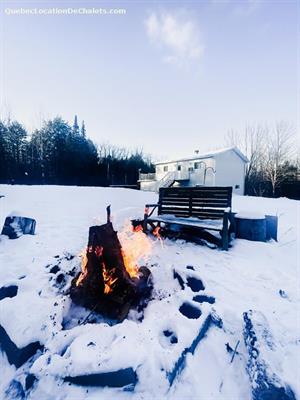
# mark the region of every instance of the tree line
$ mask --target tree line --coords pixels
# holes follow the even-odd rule
[[[299,174],[300,168],[299,149],[296,148],[296,136],[294,127],[285,121],[276,122],[273,126],[260,124],[254,125],[248,125],[243,132],[231,130],[226,134],[225,141],[227,145],[238,147],[247,157],[249,161],[246,172],[245,181],[245,194],[257,196],[288,196],[300,198],[300,178]]]
[[[88,138],[84,122],[79,126],[77,116],[75,116],[73,126],[59,117],[45,121],[40,129],[36,129],[30,134],[20,122],[13,120],[0,120],[0,183],[37,184],[83,185],[105,186],[114,185],[136,185],[140,170],[147,173],[153,171],[153,166],[149,157],[144,154],[142,150],[133,151],[108,144],[96,145],[92,140]]]
[[[101,186],[118,185],[136,185],[140,171],[146,173],[154,171],[154,167],[149,156],[138,150],[132,152],[127,149],[104,143],[97,145],[88,137],[83,120],[80,127],[76,115],[72,126],[60,117],[45,121],[39,129],[35,129],[31,134],[17,121],[9,119],[0,121],[0,183],[38,184],[85,185]],[[245,194],[257,196],[288,196],[291,192],[293,197],[300,197],[300,185],[299,172],[300,168],[299,153],[296,148],[294,128],[286,122],[277,122],[274,126],[262,125],[248,125],[243,132],[230,130],[225,137],[226,145],[237,146],[249,159],[245,180]]]

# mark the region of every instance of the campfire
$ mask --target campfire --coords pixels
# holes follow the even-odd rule
[[[152,291],[151,274],[149,269],[144,266],[140,267],[136,264],[137,250],[143,251],[143,247],[132,241],[129,246],[122,247],[117,234],[112,225],[110,215],[110,205],[107,209],[107,223],[99,226],[94,226],[90,227],[89,232],[88,244],[86,249],[82,255],[82,270],[73,280],[71,285],[70,294],[73,301],[77,304],[88,308],[96,312],[106,316],[120,321],[124,319],[132,307],[136,307],[140,311],[144,306]]]

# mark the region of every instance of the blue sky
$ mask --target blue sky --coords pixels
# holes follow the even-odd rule
[[[31,129],[39,126],[42,118],[51,118],[58,115],[71,122],[77,113],[79,120],[85,119],[88,135],[99,143],[105,141],[122,146],[140,147],[157,157],[187,156],[196,149],[205,150],[221,147],[224,143],[224,136],[229,129],[241,130],[248,123],[273,123],[281,119],[297,124],[297,45],[297,17],[299,22],[299,9],[296,1],[217,0],[197,1],[85,1],[81,0],[59,1],[24,1],[2,1],[1,12],[1,114],[4,118],[8,112]],[[126,15],[63,15],[50,16],[6,15],[5,8],[28,8],[71,7],[126,8]]]

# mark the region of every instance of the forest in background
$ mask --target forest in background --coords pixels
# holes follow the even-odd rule
[[[149,156],[145,155],[141,149],[133,151],[107,143],[96,144],[88,137],[83,120],[79,127],[77,116],[75,116],[73,126],[59,117],[44,121],[40,129],[36,129],[30,134],[19,121],[9,119],[0,121],[0,183],[76,185],[89,186],[108,186],[112,185],[137,186],[139,172],[147,173],[154,172],[154,167]],[[271,127],[266,125],[249,125],[241,132],[230,130],[225,137],[225,145],[238,147],[249,159],[245,179],[245,195],[300,198],[299,152],[296,147],[294,127],[282,120]]]
[[[150,157],[145,155],[142,150],[130,151],[124,148],[108,144],[97,145],[88,137],[84,122],[79,126],[76,115],[72,126],[60,117],[45,121],[40,129],[36,129],[31,135],[19,121],[12,120],[0,121],[0,183],[35,184],[80,185],[86,186],[136,185],[140,171],[147,173],[153,171],[153,167]]]

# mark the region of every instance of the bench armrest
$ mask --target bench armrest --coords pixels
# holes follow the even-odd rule
[[[158,203],[154,204],[146,204],[145,206],[144,219],[146,219],[152,215],[154,211],[159,205]],[[152,209],[149,214],[149,208],[153,208]]]

